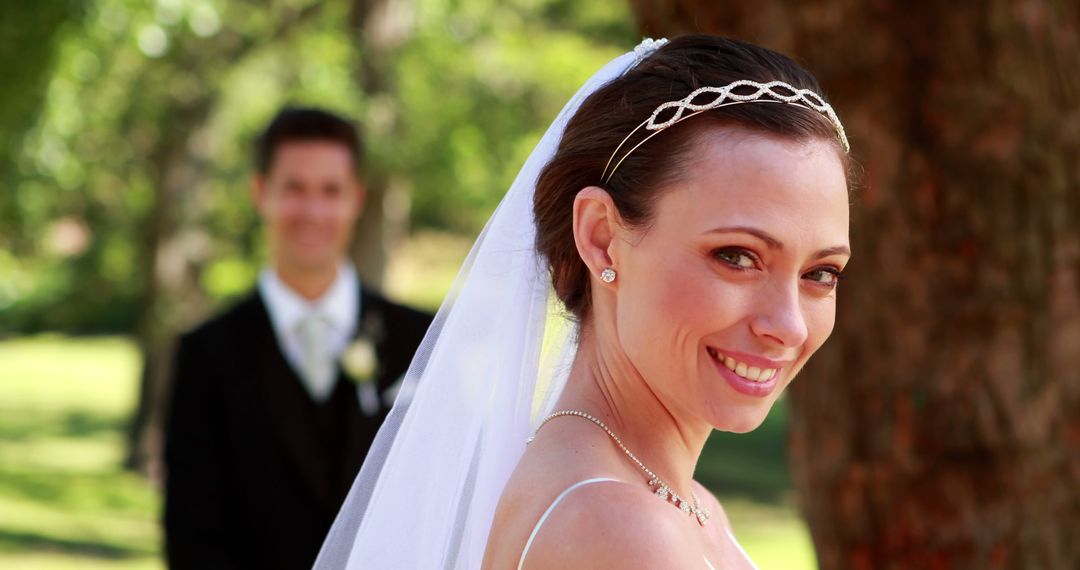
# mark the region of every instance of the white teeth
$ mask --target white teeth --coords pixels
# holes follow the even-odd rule
[[[731,357],[725,357],[710,347],[708,350],[709,354],[723,362],[724,365],[741,377],[756,382],[764,382],[772,379],[777,374],[777,369],[765,369],[745,364],[737,361]]]

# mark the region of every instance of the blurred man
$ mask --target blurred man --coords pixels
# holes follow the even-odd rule
[[[271,264],[262,271],[256,289],[238,305],[180,338],[166,439],[167,482],[164,520],[168,563],[172,568],[310,568],[393,399],[397,382],[404,373],[431,320],[432,316],[391,303],[360,283],[347,255],[352,230],[364,202],[364,190],[356,175],[362,148],[356,131],[349,122],[321,110],[289,108],[279,113],[257,141],[251,196],[267,231]]]

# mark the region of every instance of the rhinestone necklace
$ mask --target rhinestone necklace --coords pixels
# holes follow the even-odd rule
[[[663,500],[668,501],[688,515],[696,517],[699,525],[704,526],[710,515],[708,511],[700,506],[698,499],[691,489],[693,505],[673,491],[667,484],[650,470],[623,444],[618,436],[606,425],[598,419],[584,412],[576,410],[561,410],[553,413],[544,418],[533,435],[528,438],[527,443],[531,443],[539,431],[548,421],[561,416],[576,416],[590,421],[604,430],[630,459],[639,466],[648,477],[648,485],[654,488],[655,495]]]

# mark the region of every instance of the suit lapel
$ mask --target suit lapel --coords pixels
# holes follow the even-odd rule
[[[252,327],[254,353],[250,360],[254,362],[256,377],[264,392],[271,423],[285,451],[301,478],[320,500],[329,501],[328,477],[324,446],[325,442],[321,441],[314,415],[314,405],[295,372],[285,358],[273,330],[267,310],[260,295],[255,293],[257,322]]]
[[[361,288],[356,331],[352,342],[358,342],[362,339],[365,343],[369,343],[375,355],[375,369],[369,372],[373,375],[369,381],[355,383],[360,409],[365,416],[376,417],[380,415],[383,410],[381,395],[385,388],[383,376],[379,362],[382,355],[381,351],[386,334],[386,327],[384,306],[382,300],[367,292],[366,288]],[[346,381],[349,379],[346,372]]]
[[[388,331],[385,312],[385,301],[381,298],[370,293],[365,289],[361,289],[361,307],[358,319],[358,329],[357,336],[365,336],[373,343],[377,360],[381,361],[385,355],[386,342]],[[374,379],[377,391],[380,395],[389,385],[394,379],[387,378],[381,363],[376,369]]]
[[[385,416],[385,411],[381,404],[374,414],[369,415],[361,409],[360,398],[360,386],[348,377],[339,365],[339,382],[346,386],[351,398],[350,412],[347,416],[345,428],[346,432],[344,442],[342,469],[343,496],[347,493],[364,459],[377,430]],[[354,340],[360,337],[366,337],[376,345],[377,356],[385,333],[384,313],[379,299],[366,292],[366,288],[360,287],[357,322]],[[377,400],[381,391],[380,376],[376,373],[375,383]]]

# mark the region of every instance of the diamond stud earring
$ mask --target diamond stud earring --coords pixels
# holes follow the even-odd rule
[[[603,270],[600,275],[601,280],[606,283],[611,283],[615,280],[616,276],[616,271],[612,268],[608,267]]]

